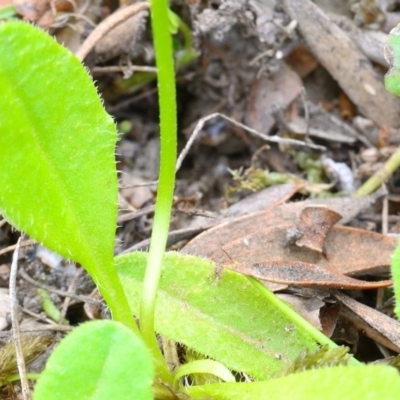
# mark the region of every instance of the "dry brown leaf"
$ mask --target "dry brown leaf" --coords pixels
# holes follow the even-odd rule
[[[358,302],[350,297],[337,291],[334,296],[352,312],[350,314],[344,310],[344,314],[345,318],[350,319],[356,325],[358,329],[363,331],[367,336],[386,347],[398,353],[400,352],[400,322],[378,311]]]
[[[218,225],[204,232],[191,241],[183,248],[183,252],[207,257],[220,264],[229,264],[231,261],[225,252],[236,261],[243,262],[261,263],[271,260],[296,260],[329,267],[333,269],[339,267],[341,273],[350,273],[359,270],[368,265],[374,269],[390,264],[390,256],[396,245],[396,240],[375,233],[357,230],[353,232],[351,228],[343,228],[335,227],[326,248],[326,257],[306,249],[295,246],[284,246],[287,242],[287,230],[295,225],[297,215],[305,207],[311,205],[322,204],[344,216],[339,223],[346,223],[353,219],[356,215],[375,201],[375,196],[361,198],[338,198],[306,201],[286,204],[276,207],[271,206],[265,210],[237,218]],[[350,246],[350,238],[356,238],[356,246]],[[371,256],[375,258],[371,261],[364,265],[366,259]],[[380,250],[371,254],[371,250],[375,246]],[[345,267],[350,260],[350,267]]]
[[[134,54],[138,48],[138,44],[145,27],[146,19],[149,11],[144,10],[132,16],[128,19],[115,27],[104,36],[95,47],[95,51],[102,61],[107,61],[120,55],[121,54]]]
[[[272,261],[252,264],[250,260],[248,263],[237,264],[233,263],[223,266],[246,275],[265,281],[298,286],[309,288],[321,288],[354,290],[373,289],[391,286],[393,281],[389,280],[374,282],[364,281],[352,278],[332,270],[327,267],[322,267],[317,265],[299,261]]]
[[[321,309],[325,304],[322,300],[318,299],[315,300],[295,295],[285,293],[283,294],[278,293],[277,295],[280,299],[289,304],[294,308],[294,310],[314,326],[321,331],[322,328],[319,315]],[[312,305],[310,308],[310,303]]]
[[[293,245],[287,245],[287,232],[294,225],[284,224],[276,224],[276,227],[270,227],[247,235],[243,233],[243,236],[222,246],[221,252],[225,252],[233,259],[241,263],[262,263],[276,261],[283,262],[300,261],[329,268],[337,273],[355,275],[387,271],[390,264],[391,257],[397,244],[397,239],[372,232],[349,227],[333,227],[325,240],[324,254],[313,251]],[[226,259],[218,261],[229,265]],[[378,251],[370,251],[374,248]]]
[[[287,56],[285,60],[292,68],[301,78],[305,78],[311,73],[319,66],[318,62],[309,50],[304,46],[300,46]]]
[[[18,14],[22,16],[24,20],[36,23],[39,27],[49,27],[55,20],[57,11],[72,12],[74,4],[72,1],[64,0],[12,0],[12,2],[17,11]]]
[[[282,67],[275,73],[271,76],[263,76],[255,80],[251,89],[245,119],[246,124],[252,128],[264,133],[268,133],[276,122],[274,114],[278,111],[283,111],[300,95],[303,83],[297,73],[291,70],[282,62]]]
[[[307,249],[314,250],[320,253],[323,253],[323,249],[326,236],[331,229],[342,217],[342,215],[333,210],[323,205],[317,205],[313,206],[308,206],[301,210],[299,218],[296,224],[296,229],[301,238],[296,240],[295,244],[300,247],[306,247]]]
[[[326,303],[320,310],[320,315],[319,313],[321,328],[322,326],[322,331],[326,336],[331,337],[336,327],[338,320],[340,309],[340,305],[337,303]]]

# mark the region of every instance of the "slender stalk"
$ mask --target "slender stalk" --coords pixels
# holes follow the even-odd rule
[[[124,291],[117,274],[110,268],[115,267],[112,265],[105,274],[102,275],[100,279],[98,278],[96,283],[100,292],[104,298],[110,310],[113,320],[120,322],[129,328],[137,335],[141,337],[140,332],[132,315],[127,298],[126,297]]]
[[[160,173],[153,228],[147,266],[143,286],[140,314],[140,325],[143,338],[152,351],[156,361],[157,373],[164,382],[172,383],[172,375],[160,351],[154,331],[154,316],[157,291],[161,272],[162,262],[167,240],[175,182],[175,166],[177,154],[177,143],[176,132],[177,126],[176,103],[176,97],[172,40],[169,31],[168,4],[168,0],[151,0],[151,14],[152,28],[157,70],[160,114]]]
[[[384,165],[369,178],[354,194],[353,197],[360,197],[368,195],[372,193],[376,190],[385,182],[386,182],[400,165],[400,146],[393,155],[386,161]]]

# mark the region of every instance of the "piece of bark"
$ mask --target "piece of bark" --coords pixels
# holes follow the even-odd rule
[[[389,67],[388,63],[384,57],[383,53],[384,45],[385,47],[388,34],[380,31],[367,30],[363,30],[356,26],[356,24],[347,17],[335,14],[329,14],[329,16],[342,30],[346,32],[368,59],[381,65],[387,67]]]
[[[312,52],[321,63],[337,81],[348,96],[359,109],[361,113],[382,127],[400,127],[400,100],[386,91],[382,79],[374,70],[370,62],[357,47],[345,32],[341,29],[324,13],[313,3],[309,0],[283,0],[284,9],[291,19],[297,20],[300,31]]]

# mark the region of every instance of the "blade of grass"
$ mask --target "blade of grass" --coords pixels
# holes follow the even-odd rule
[[[176,104],[176,97],[172,43],[171,35],[168,30],[169,22],[167,0],[151,0],[151,16],[153,37],[156,60],[158,83],[160,115],[160,169],[158,190],[149,255],[143,287],[140,315],[140,325],[143,338],[152,351],[157,363],[156,367],[161,380],[172,384],[172,376],[158,346],[154,330],[154,315],[157,289],[159,284],[162,262],[167,240],[175,182],[176,149],[177,145],[176,131],[177,127]]]

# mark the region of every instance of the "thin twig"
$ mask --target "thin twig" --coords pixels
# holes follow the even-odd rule
[[[50,324],[46,325],[44,324],[38,325],[32,328],[25,328],[27,329],[22,328],[20,329],[20,333],[31,333],[47,331],[60,332],[69,332],[76,328],[75,327],[67,325],[62,325],[52,323],[54,324]],[[9,340],[11,335],[11,331],[0,331],[0,340]]]
[[[130,212],[119,216],[117,220],[118,223],[126,222],[143,216],[154,212],[155,208],[155,206],[153,205],[140,210],[134,212]]]
[[[276,135],[272,136],[267,135],[249,127],[223,114],[219,113],[214,113],[200,119],[197,124],[192,134],[185,147],[180,154],[176,166],[176,172],[180,169],[183,161],[200,132],[206,122],[216,117],[220,117],[243,129],[257,137],[258,137],[268,142],[288,144],[305,147],[311,148],[323,151],[327,149],[323,146],[313,144],[293,139],[287,138],[283,138]]]
[[[129,185],[120,186],[119,189],[123,190],[124,189],[132,188],[143,187],[154,186],[158,184],[158,181],[151,181],[149,182],[137,183]]]
[[[200,119],[197,123],[195,128],[192,134],[178,158],[176,165],[176,172],[180,169],[182,163],[200,132],[206,122],[216,117],[220,117],[245,130],[257,137],[261,138],[268,142],[281,143],[307,147],[320,150],[325,150],[325,147],[293,139],[276,136],[268,136],[260,132],[234,120],[231,118],[217,112]],[[119,223],[127,221],[131,219],[136,218],[148,212],[147,209],[133,213],[122,215],[117,219]],[[151,182],[144,185],[146,185],[159,183],[157,182]],[[125,251],[133,251],[132,248]],[[143,184],[140,184],[136,186],[143,185]]]
[[[42,315],[35,313],[30,310],[23,307],[21,307],[21,311],[34,318],[39,321],[46,322],[44,323],[50,324],[54,324],[54,321]]]
[[[91,70],[92,73],[100,73],[121,72],[129,71],[138,72],[157,72],[157,70],[155,67],[147,66],[107,66],[103,67],[93,67]]]
[[[139,101],[157,92],[157,88],[153,88],[141,93],[137,95],[126,99],[113,106],[108,106],[107,110],[110,114],[114,114],[131,105],[134,103]]]
[[[59,295],[63,297],[69,297],[76,300],[83,302],[95,304],[99,304],[102,302],[98,300],[96,300],[88,296],[82,296],[56,289],[44,284],[37,282],[22,270],[21,269],[18,273],[22,278],[33,285],[37,287],[48,291]]]
[[[22,329],[21,330],[22,333],[29,332],[53,331],[62,332],[68,332],[72,331],[75,327],[67,325],[53,324],[47,324],[49,325],[36,326],[32,328]]]
[[[104,36],[111,30],[115,27],[128,19],[139,12],[145,10],[149,8],[149,3],[145,2],[136,3],[126,7],[119,9],[112,14],[100,23],[90,34],[83,43],[76,53],[76,57],[82,62],[89,53]]]
[[[16,244],[9,246],[0,250],[0,256],[7,253],[15,250],[17,246],[17,244]],[[20,242],[19,248],[21,248],[29,246],[35,243],[35,241],[31,239],[24,241],[21,244]]]
[[[12,332],[16,353],[16,357],[21,386],[22,395],[24,400],[31,400],[31,395],[28,380],[26,374],[26,367],[22,348],[19,322],[18,318],[19,312],[19,307],[17,298],[16,287],[18,264],[18,256],[21,237],[18,240],[13,256],[10,273],[9,290],[11,307],[10,311],[12,324]]]
[[[188,239],[193,237],[199,234],[205,230],[210,228],[215,224],[209,224],[204,224],[204,226],[192,228],[188,228],[172,231],[168,235],[167,246],[170,246],[180,241]],[[120,253],[121,254],[125,254],[137,251],[146,249],[150,244],[150,237],[132,246]]]

